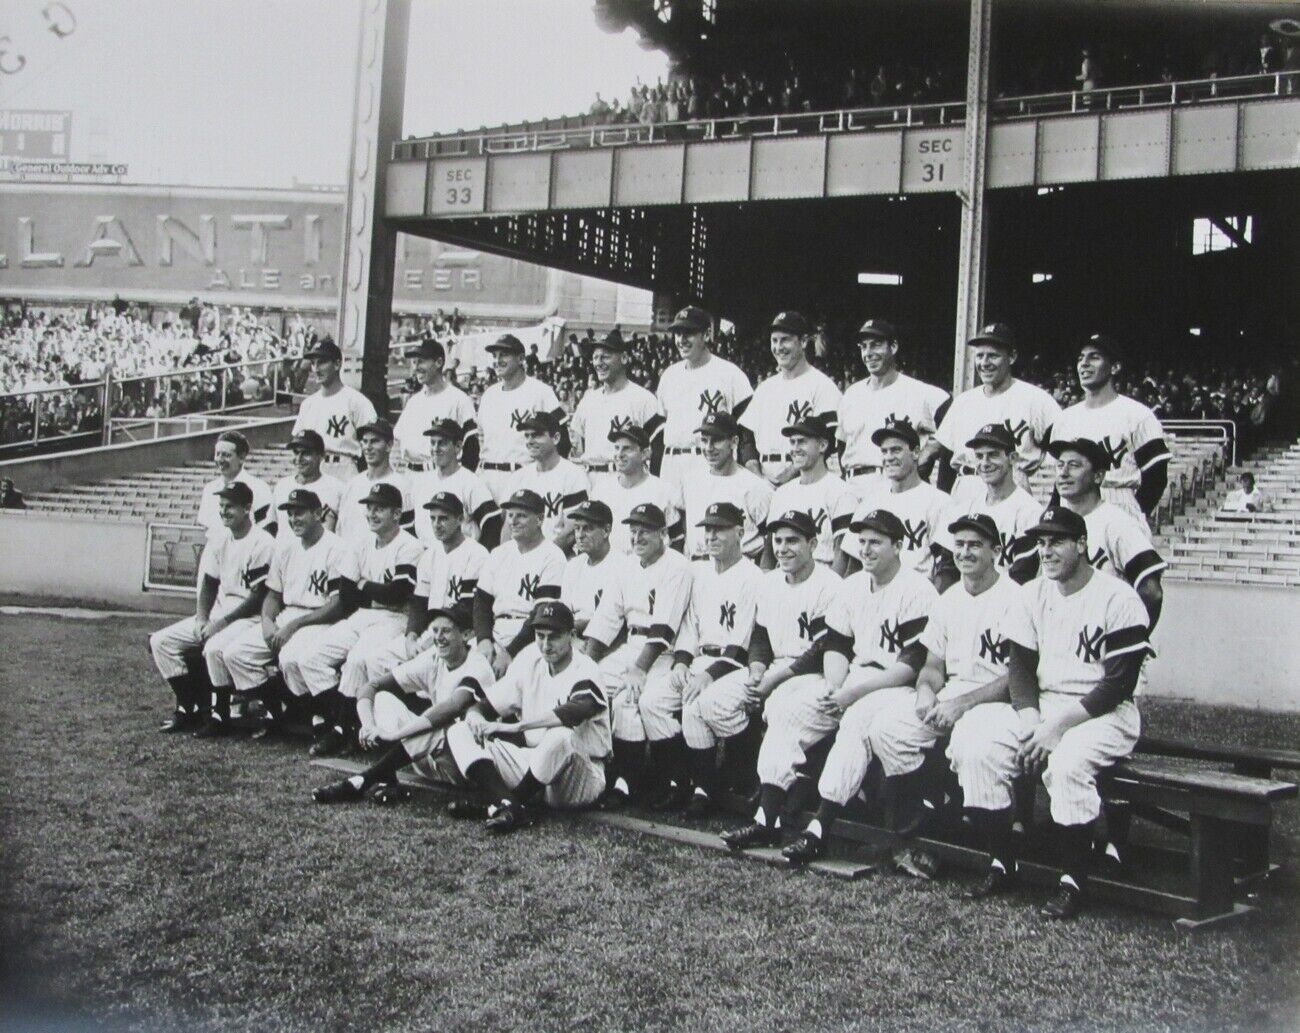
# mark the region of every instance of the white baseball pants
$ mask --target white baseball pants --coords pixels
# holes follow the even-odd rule
[[[461,786],[466,784],[452,757],[446,741],[446,729],[439,729],[402,740],[402,745],[418,772],[435,780]],[[387,692],[381,692],[376,695],[373,706],[375,726],[384,734],[394,734],[417,716],[396,696]]]
[[[245,618],[231,624],[213,636],[205,644],[198,638],[197,619],[191,615],[152,633],[149,640],[150,648],[155,664],[163,678],[170,679],[184,676],[189,672],[184,660],[184,655],[199,650],[201,645],[206,659],[209,650],[218,654],[225,646],[236,638],[252,623],[260,626],[260,618]]]
[[[666,675],[671,669],[671,650],[665,650],[658,658],[647,675],[646,681],[639,693],[622,687],[628,672],[635,664],[644,646],[644,639],[639,637],[627,641],[602,659],[598,665],[609,691],[612,732],[615,738],[631,742],[643,742],[649,737],[657,740],[671,737],[675,732],[664,730],[677,722],[663,711],[672,701],[662,698],[649,704],[651,716],[648,725],[643,715],[643,701],[652,684],[662,679],[666,682]],[[655,735],[648,735],[651,729],[655,731]]]
[[[344,620],[328,625],[322,625],[319,633],[304,637],[304,632],[315,631],[315,627],[304,629],[293,637],[282,652],[281,666],[291,690],[300,695],[305,691],[315,695],[338,688],[345,696],[354,697],[365,683],[363,670],[358,663],[348,663],[350,653],[363,639],[383,643],[405,627],[404,613],[378,609],[360,609]]]
[[[693,699],[683,706],[681,722],[684,738],[688,746],[695,749],[709,749],[720,740],[740,734],[749,726],[751,715],[747,708],[747,670],[740,669],[717,679],[707,686]]]
[[[588,806],[596,801],[605,790],[605,772],[603,763],[586,756],[577,749],[572,728],[547,729],[540,744],[534,747],[521,747],[504,740],[490,737],[483,746],[476,742],[467,724],[459,722],[447,728],[446,742],[459,772],[463,775],[474,763],[484,759],[491,761],[504,782],[511,790],[518,785],[528,773],[545,786],[546,804],[555,809],[574,809]]]
[[[871,741],[871,730],[878,717],[892,704],[899,700],[911,700],[915,690],[907,686],[882,689],[869,693],[851,705],[841,718],[838,733],[828,755],[818,786],[819,794],[823,799],[842,805],[849,803],[861,789],[874,754]]]
[[[213,686],[222,687],[232,686],[238,691],[247,691],[263,684],[277,661],[263,638],[260,618],[254,621],[220,650],[204,650]],[[310,612],[307,608],[286,607],[277,615],[276,625],[281,628],[290,621]],[[296,633],[291,642],[312,628]]]
[[[765,700],[764,715],[767,727],[757,756],[757,774],[762,783],[788,790],[796,780],[798,766],[805,761],[807,750],[835,731],[839,724],[838,719],[817,705],[826,694],[827,684],[821,675],[796,676],[782,684]]]

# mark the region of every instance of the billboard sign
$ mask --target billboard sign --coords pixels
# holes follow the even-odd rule
[[[72,113],[67,111],[0,109],[0,157],[16,158],[35,161],[46,160],[67,160],[70,154],[70,133]]]

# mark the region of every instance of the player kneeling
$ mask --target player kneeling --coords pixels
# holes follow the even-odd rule
[[[536,641],[521,651],[501,680],[485,688],[486,700],[471,707],[464,720],[447,729],[447,744],[457,770],[488,800],[486,827],[495,832],[510,832],[531,823],[526,806],[540,794],[551,808],[579,809],[595,803],[606,788],[605,763],[613,748],[608,704],[597,663],[574,648],[574,618],[571,610],[561,602],[542,601],[529,617]],[[454,810],[453,816],[471,816],[468,807]]]
[[[400,769],[412,764],[424,776],[455,785],[465,784],[447,746],[447,728],[463,717],[473,703],[484,700],[486,689],[496,680],[488,660],[469,646],[468,637],[472,631],[472,615],[467,605],[433,610],[428,631],[433,649],[397,666],[392,672],[370,681],[359,691],[356,706],[362,747],[381,751],[377,759],[361,773],[316,789],[312,798],[323,804],[368,798],[383,805],[406,797],[396,778]]]
[[[991,870],[970,895],[977,899],[1010,889],[1015,880],[1015,858],[1012,844],[1013,782],[1021,772],[1043,775],[1063,871],[1057,893],[1042,910],[1050,918],[1071,918],[1078,912],[1085,891],[1093,844],[1093,827],[1102,806],[1096,783],[1097,773],[1129,755],[1138,741],[1141,721],[1133,697],[1142,664],[1151,652],[1147,612],[1136,592],[1123,581],[1090,568],[1085,519],[1063,507],[1051,507],[1029,532],[1036,540],[1044,576],[1023,587],[1001,630],[1010,647],[1008,679],[1011,703],[991,703],[973,708],[954,725],[948,752],[962,787],[966,806],[991,855]]]

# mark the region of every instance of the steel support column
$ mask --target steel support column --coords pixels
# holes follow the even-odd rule
[[[978,329],[983,317],[984,287],[984,267],[987,245],[985,201],[988,125],[989,66],[993,0],[971,0],[970,9],[963,186],[958,195],[962,205],[953,378],[954,394],[970,385],[967,341]]]
[[[361,388],[383,414],[388,406],[386,383],[397,231],[385,222],[385,170],[393,143],[401,138],[411,0],[362,0],[354,90],[348,189],[344,216],[342,282],[338,342],[345,356],[345,379]]]

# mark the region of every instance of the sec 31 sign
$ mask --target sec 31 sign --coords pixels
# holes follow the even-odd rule
[[[913,130],[907,134],[904,145],[903,192],[923,192],[954,191],[960,188],[964,164],[962,128],[922,131]]]

